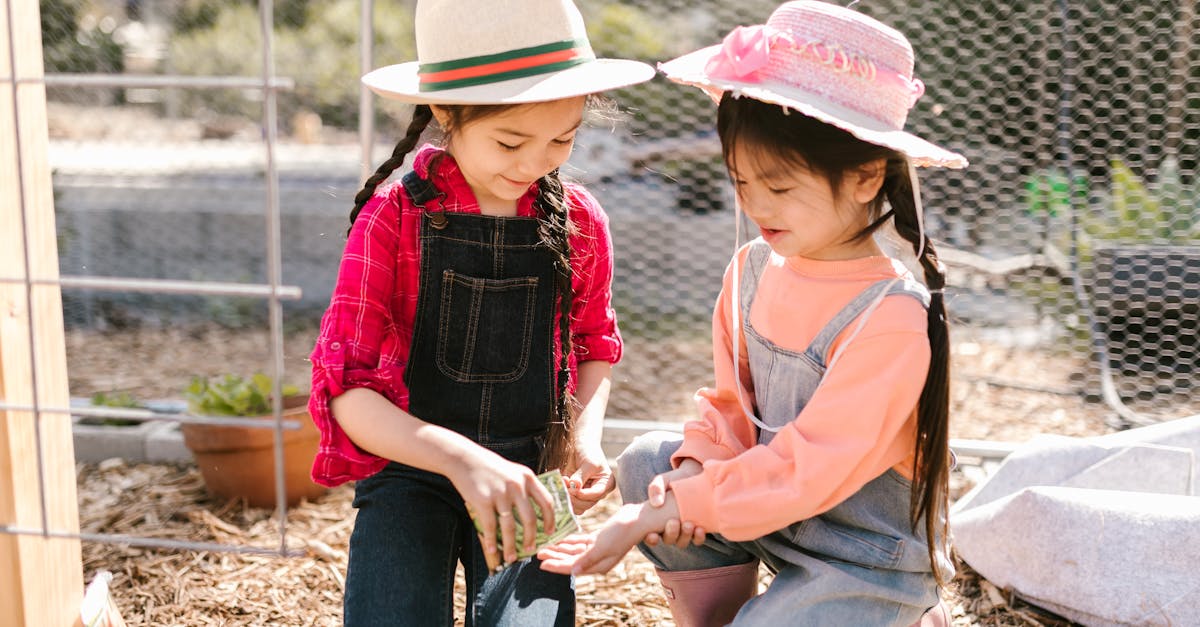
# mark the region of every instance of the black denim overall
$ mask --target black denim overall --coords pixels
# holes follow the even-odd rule
[[[482,444],[543,435],[554,409],[553,351],[554,309],[556,299],[554,254],[540,242],[536,218],[503,218],[441,211],[429,197],[438,192],[415,176],[405,178],[405,184],[416,205],[426,207],[420,234],[421,262],[418,306],[406,380],[410,393],[410,412],[425,421],[452,429]]]
[[[424,209],[420,230],[420,273],[417,312],[405,381],[410,391],[409,412],[421,420],[453,430],[512,461],[537,469],[554,403],[555,255],[540,242],[537,219],[444,212],[438,190],[411,171],[402,181],[413,204]],[[525,560],[489,578],[479,541],[459,493],[445,476],[393,462],[379,473],[357,483],[354,506],[359,509],[351,542],[345,601],[346,625],[452,625],[452,590],[456,562],[463,562],[469,592],[466,625],[574,625],[573,579],[539,570],[536,560]]]

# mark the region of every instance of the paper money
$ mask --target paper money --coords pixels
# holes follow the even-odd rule
[[[541,548],[555,543],[580,529],[579,523],[573,511],[565,482],[559,470],[555,469],[537,476],[549,493],[555,514],[555,529],[553,534],[546,534],[541,508],[531,500],[537,523],[535,546],[532,551],[526,551],[524,545],[524,531],[520,518],[514,509],[515,534],[517,561],[535,555]],[[493,572],[497,572],[511,564],[502,562],[500,553],[489,554],[485,551],[488,567]],[[502,552],[502,541],[499,526],[496,528],[496,545]],[[478,533],[483,537],[483,529],[472,512],[472,518]]]

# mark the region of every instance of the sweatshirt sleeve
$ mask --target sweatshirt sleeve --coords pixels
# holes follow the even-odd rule
[[[900,329],[890,322],[898,318],[918,322],[925,317],[923,307],[908,297],[889,297],[881,304],[859,335],[850,343],[797,418],[780,430],[769,444],[748,446],[733,456],[710,456],[703,461],[703,473],[672,484],[682,518],[735,541],[754,539],[830,509],[853,494],[866,483],[908,458],[915,442],[915,410],[928,368],[931,353],[923,327]],[[724,434],[744,433],[746,420],[723,415],[725,424],[711,426],[706,431],[717,434],[710,447],[693,444],[689,451],[717,450]],[[880,330],[880,321],[890,320],[885,329]]]

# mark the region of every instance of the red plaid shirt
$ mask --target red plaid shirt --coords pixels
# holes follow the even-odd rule
[[[413,205],[397,179],[381,185],[357,217],[346,243],[330,305],[323,316],[319,336],[312,354],[312,385],[309,409],[322,437],[311,475],[316,482],[330,486],[366,477],[381,470],[389,461],[366,452],[351,442],[330,411],[330,400],[351,388],[364,387],[377,391],[401,409],[408,410],[409,393],[403,378],[409,354],[418,299],[420,245],[418,238],[421,210]],[[604,360],[615,364],[621,356],[622,344],[611,303],[612,253],[607,216],[594,198],[579,185],[566,184],[566,197],[577,232],[571,236],[574,299],[571,316],[573,351],[569,357],[570,389],[574,389],[579,360]],[[445,195],[444,210],[477,214],[481,212],[471,189],[451,156],[445,155],[431,181]],[[414,169],[427,179],[429,160],[441,150],[427,145],[414,156]],[[536,186],[518,201],[518,216],[533,217]]]

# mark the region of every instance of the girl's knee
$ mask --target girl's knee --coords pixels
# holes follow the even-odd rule
[[[682,443],[682,436],[677,433],[662,431],[651,431],[636,437],[617,458],[617,474],[618,488],[625,503],[636,503],[646,500],[648,483],[657,475],[671,470],[670,458]]]

